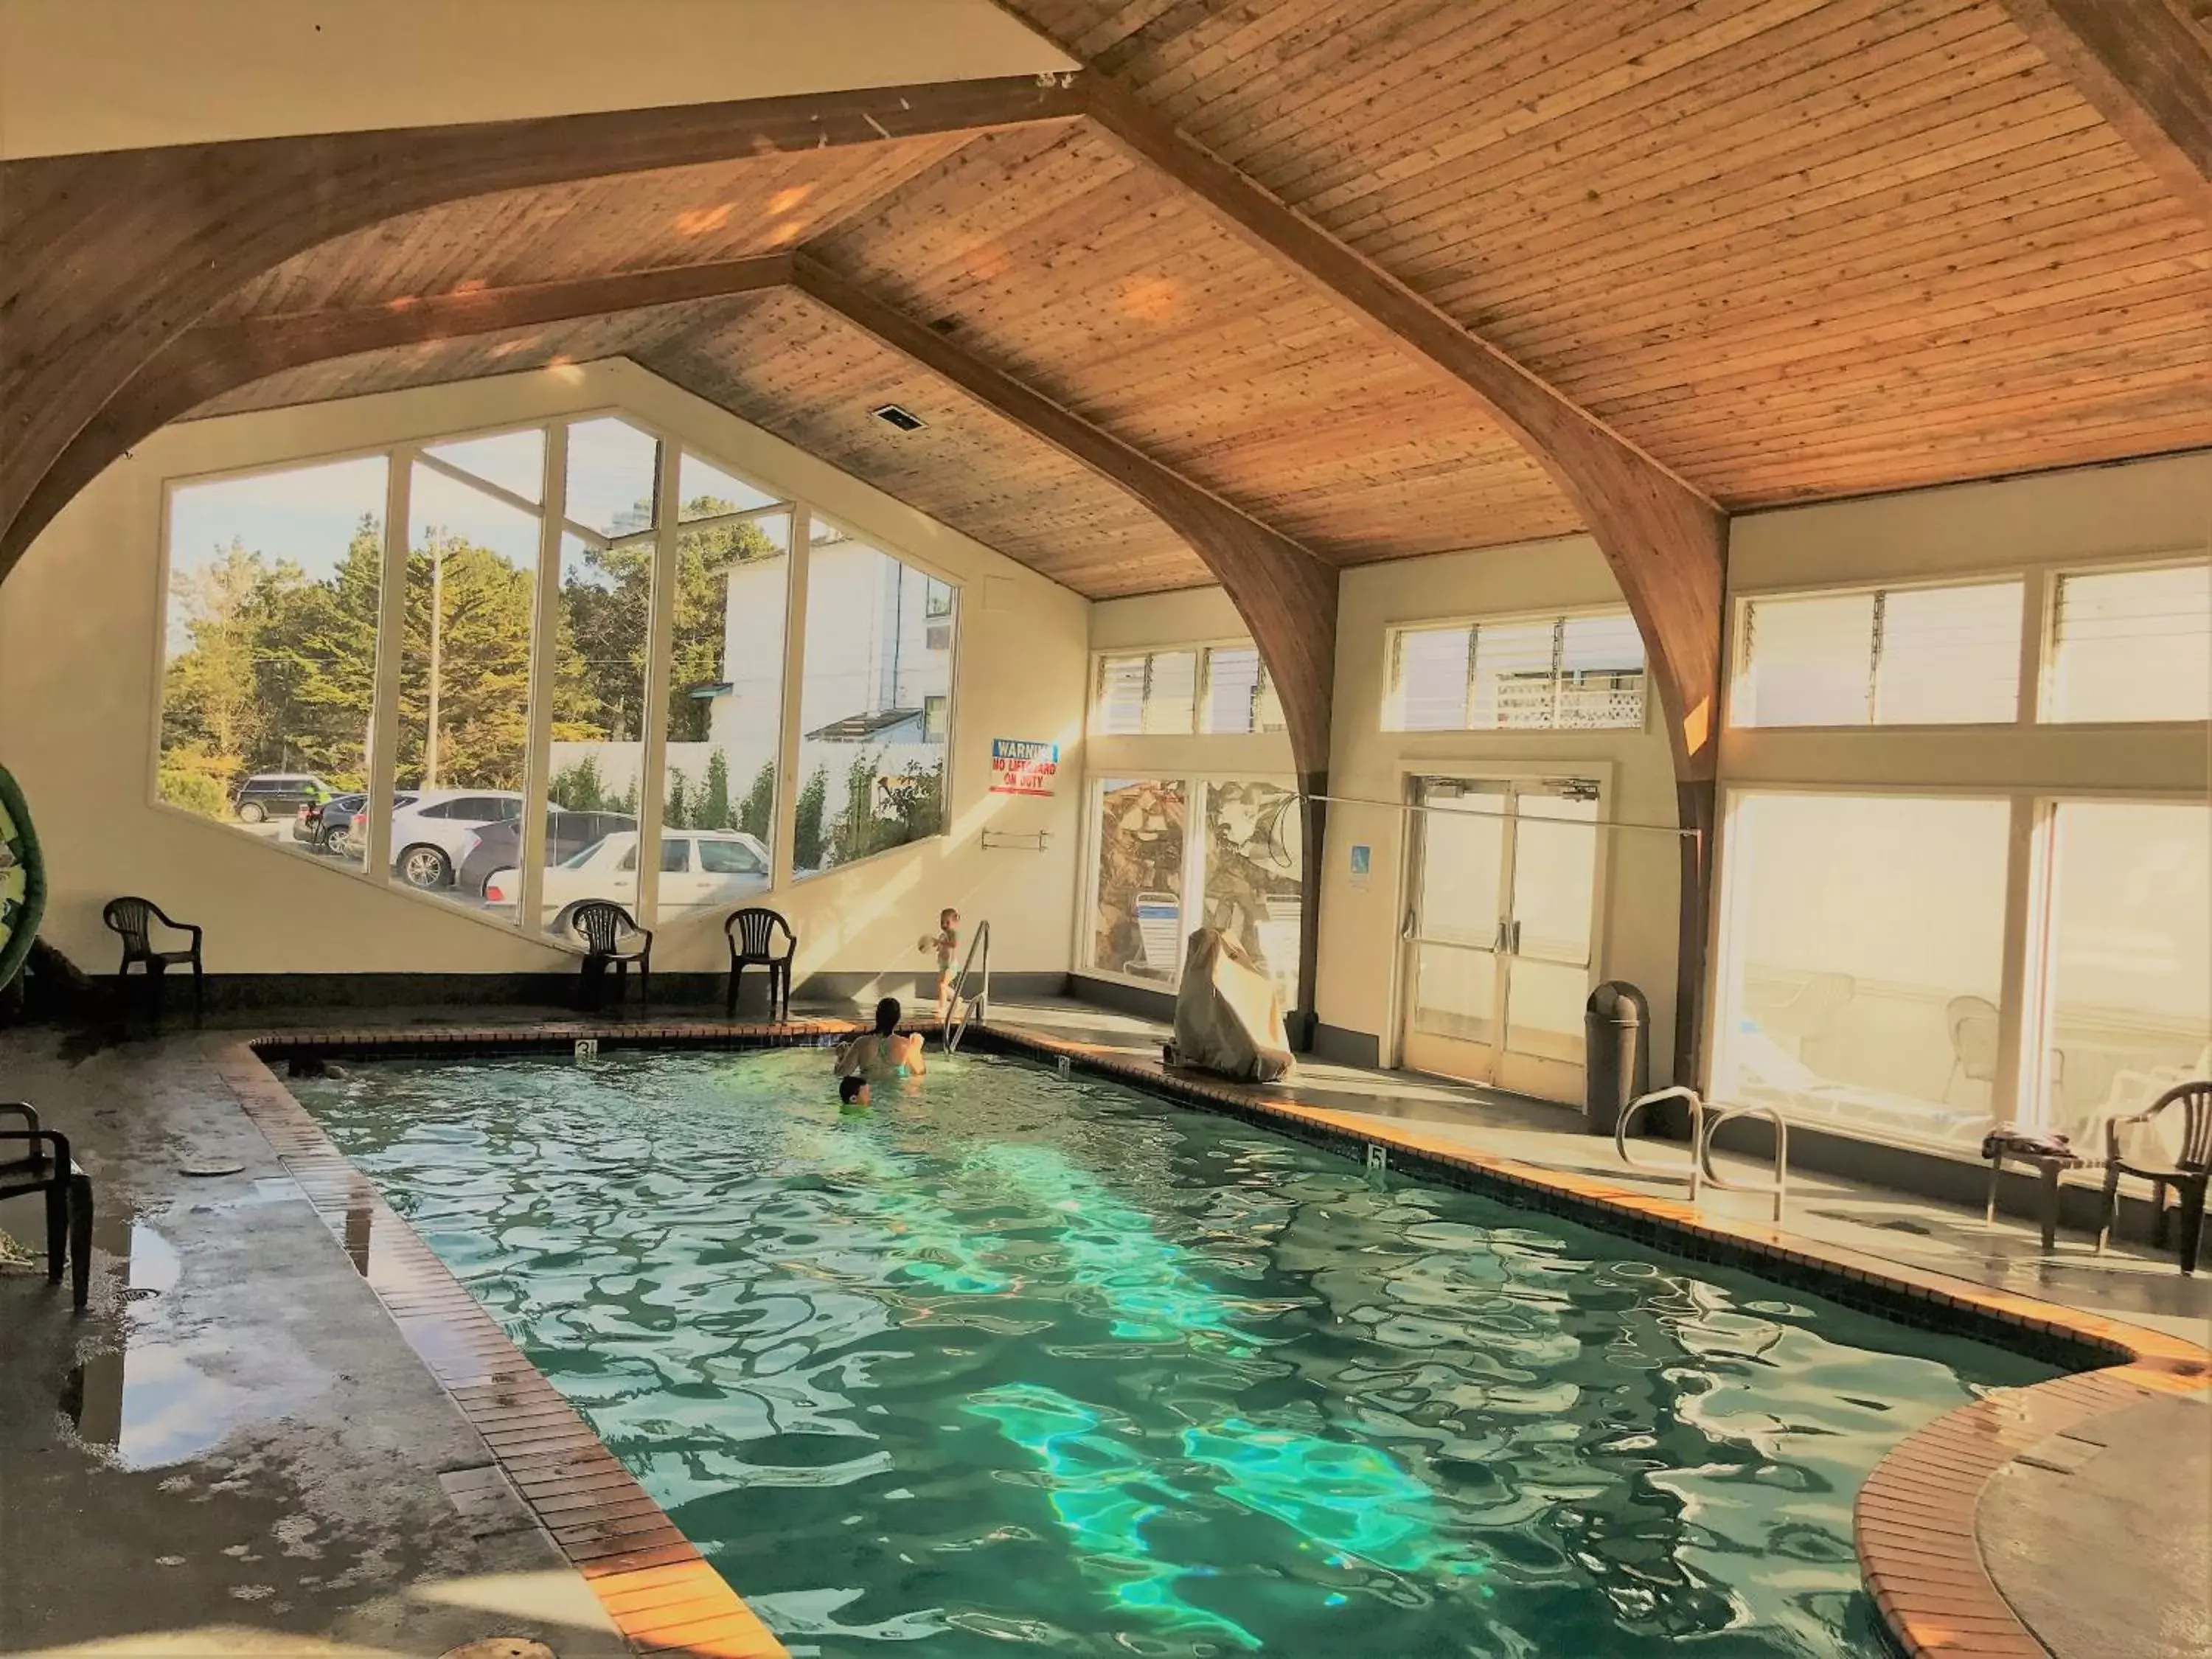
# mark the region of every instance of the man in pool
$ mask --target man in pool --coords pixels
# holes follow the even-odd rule
[[[878,1003],[875,1012],[873,1030],[850,1038],[837,1052],[833,1073],[841,1079],[855,1076],[869,1083],[924,1075],[927,1070],[921,1035],[899,1033],[896,1029],[903,1013],[899,1000],[886,997]]]

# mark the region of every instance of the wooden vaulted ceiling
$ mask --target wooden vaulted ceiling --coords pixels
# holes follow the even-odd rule
[[[2212,234],[1995,0],[1000,0],[1005,5],[1727,509],[2153,453],[2212,443]],[[1089,123],[775,155],[477,197],[388,221],[295,257],[231,296],[216,318],[266,316],[799,248],[1333,563],[1344,564],[1561,533],[1583,515],[1513,438],[1458,388],[1215,221],[1192,196]],[[1142,505],[801,295],[784,290],[392,351],[282,374],[211,410],[462,377],[562,356],[626,355],[1087,593],[1101,597],[1208,581],[1200,559]],[[931,425],[902,436],[866,416],[885,400],[913,406]]]

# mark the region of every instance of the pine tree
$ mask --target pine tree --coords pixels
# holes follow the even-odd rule
[[[701,794],[694,810],[695,827],[702,830],[725,830],[734,827],[729,792],[729,770],[726,752],[718,745],[710,751]]]
[[[692,827],[693,804],[689,793],[689,781],[683,769],[671,767],[668,772],[667,791],[664,806],[663,827],[670,829],[684,829]]]
[[[739,812],[738,829],[766,842],[770,838],[775,800],[775,765],[771,762],[763,764],[752,781]]]

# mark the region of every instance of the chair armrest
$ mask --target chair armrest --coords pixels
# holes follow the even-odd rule
[[[73,1172],[75,1168],[67,1136],[58,1132],[41,1130],[0,1130],[0,1142],[20,1141],[35,1146],[41,1142],[52,1143],[52,1162],[63,1172]]]
[[[0,1102],[0,1116],[20,1116],[32,1133],[39,1133],[40,1125],[36,1112],[27,1103],[14,1102]]]
[[[157,905],[149,903],[149,907],[155,917],[171,931],[188,933],[191,936],[192,948],[196,951],[199,948],[204,931],[200,925],[180,922],[171,918]]]

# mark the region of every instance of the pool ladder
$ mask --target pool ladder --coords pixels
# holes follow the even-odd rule
[[[989,994],[989,952],[990,925],[988,920],[981,921],[953,987],[954,1005],[944,1037],[946,1053],[957,1053],[972,1015],[987,1018]],[[980,954],[980,992],[971,1001],[966,994],[971,972],[977,969]]]
[[[1778,1226],[1783,1219],[1788,1179],[1787,1121],[1774,1109],[1759,1104],[1710,1108],[1694,1091],[1680,1085],[1643,1095],[1629,1103],[1620,1115],[1614,1135],[1616,1149],[1625,1164],[1644,1172],[1672,1176],[1685,1173],[1681,1166],[1638,1159],[1628,1150],[1627,1137],[1637,1117],[1646,1109],[1668,1100],[1680,1099],[1688,1103],[1692,1130],[1691,1158],[1686,1170],[1692,1203],[1698,1202],[1704,1183],[1722,1190],[1771,1194],[1772,1200],[1772,1221]],[[1712,1167],[1713,1140],[1719,1128],[1741,1118],[1759,1118],[1772,1123],[1774,1137],[1774,1172],[1772,1182],[1750,1185],[1728,1180]]]

